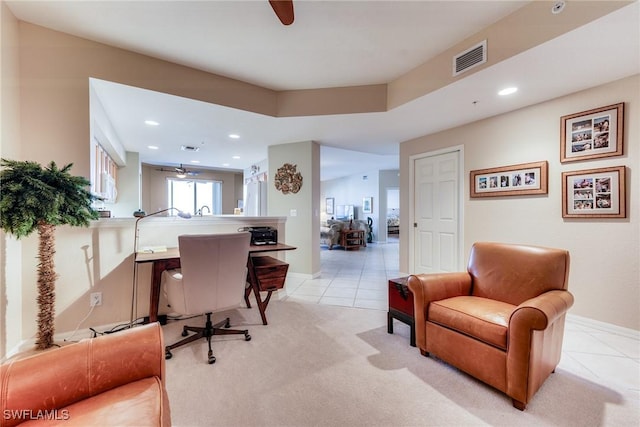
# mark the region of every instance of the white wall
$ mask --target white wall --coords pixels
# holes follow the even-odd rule
[[[473,170],[545,160],[549,161],[549,188],[548,195],[473,199],[469,198],[469,181],[464,184],[464,247],[466,256],[475,241],[500,241],[566,248],[571,253],[570,291],[575,295],[575,304],[570,313],[633,329],[640,330],[640,223],[639,212],[640,186],[637,176],[640,166],[640,75],[635,76],[505,114],[403,143],[400,148],[401,177],[401,230],[408,227],[409,195],[402,191],[409,187],[409,156],[457,145],[464,144],[464,171],[466,177]],[[624,165],[628,168],[627,183],[627,219],[562,219],[561,172]],[[625,102],[624,156],[561,164],[559,160],[560,144],[560,117],[566,115],[613,104]],[[400,270],[408,272],[408,238],[400,239]]]

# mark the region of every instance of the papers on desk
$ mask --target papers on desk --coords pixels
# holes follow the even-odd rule
[[[140,248],[137,253],[154,253],[167,252],[167,247],[165,246],[147,246]]]

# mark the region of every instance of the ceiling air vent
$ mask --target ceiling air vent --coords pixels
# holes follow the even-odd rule
[[[472,68],[487,62],[487,40],[485,40],[476,45],[457,55],[453,59],[453,75],[454,77]]]
[[[181,150],[184,151],[191,152],[195,152],[199,151],[199,147],[192,146],[188,146],[185,145],[181,146]]]

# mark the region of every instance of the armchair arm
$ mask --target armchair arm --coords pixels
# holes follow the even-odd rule
[[[565,290],[552,290],[544,293],[538,296],[525,301],[516,308],[511,315],[509,322],[509,327],[510,335],[519,331],[540,330],[544,330],[558,318],[566,313],[573,304],[574,300],[573,295],[569,292]]]
[[[466,272],[456,272],[454,273],[424,274],[412,275],[408,278],[407,285],[413,294],[414,300],[414,315],[416,340],[416,344],[423,352],[426,351],[426,320],[428,307],[431,301],[436,301],[456,296],[469,295],[471,290],[471,276]]]
[[[552,290],[525,301],[516,308],[509,319],[507,349],[507,394],[520,402],[527,404],[529,398],[540,386],[548,374],[554,370],[560,360],[564,327],[564,317],[574,301],[573,295],[568,290]]]
[[[164,372],[165,368],[163,334],[158,322],[119,333],[86,340],[57,349],[50,350],[22,359],[15,359],[0,366],[0,413],[13,410],[49,411],[62,408],[90,397],[125,384],[149,377],[158,377],[164,386]],[[18,419],[5,420],[7,427],[19,423]]]

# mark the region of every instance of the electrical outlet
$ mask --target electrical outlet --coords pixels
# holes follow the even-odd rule
[[[90,293],[90,307],[103,305],[102,304],[102,293],[100,292]]]

